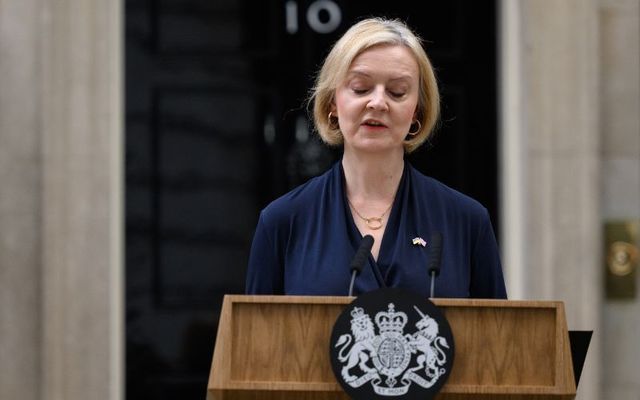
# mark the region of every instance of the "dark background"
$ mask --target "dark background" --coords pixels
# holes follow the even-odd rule
[[[222,295],[243,292],[248,253],[259,210],[281,194],[327,169],[339,156],[339,151],[328,149],[313,135],[305,100],[317,69],[330,47],[352,23],[368,15],[402,18],[426,40],[425,47],[437,71],[443,102],[441,125],[433,139],[409,158],[418,169],[479,200],[488,208],[497,229],[496,38],[496,1],[423,1],[418,12],[415,0],[376,1],[192,0],[126,0],[126,394],[129,399],[204,399]]]

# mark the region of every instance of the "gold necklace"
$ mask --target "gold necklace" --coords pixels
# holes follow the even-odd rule
[[[383,225],[382,219],[391,208],[393,204],[393,200],[387,209],[383,213],[380,217],[370,217],[368,218],[361,215],[353,205],[347,196],[347,201],[357,216],[364,220],[368,228],[372,230],[376,230],[380,229]]]

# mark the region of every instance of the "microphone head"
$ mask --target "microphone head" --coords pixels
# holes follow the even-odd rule
[[[360,273],[369,255],[374,242],[374,238],[370,235],[365,235],[362,240],[358,249],[351,263],[350,268],[352,272],[355,270],[358,275]]]
[[[437,247],[435,248],[441,249],[442,243],[442,234],[439,232],[434,232],[431,237],[432,248],[433,247]]]
[[[366,247],[367,251],[371,251],[374,241],[374,239],[372,235],[367,234],[367,235],[364,236],[361,242],[361,247]]]
[[[430,275],[435,273],[435,276],[438,276],[440,272],[440,266],[442,246],[442,235],[439,231],[432,234],[431,241],[431,254],[428,271]]]

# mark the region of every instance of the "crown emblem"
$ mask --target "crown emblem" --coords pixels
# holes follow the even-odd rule
[[[350,313],[352,317],[352,320],[356,322],[366,318],[367,319],[370,317],[364,312],[363,308],[357,307],[353,308]]]
[[[399,332],[401,335],[408,320],[407,315],[403,312],[395,312],[395,305],[392,303],[388,303],[388,312],[378,312],[375,317],[375,323],[379,328],[380,334],[388,332]]]
[[[330,354],[334,373],[339,382],[351,398],[393,400],[407,397],[416,398],[431,398],[439,390],[451,370],[451,359],[453,355],[453,338],[446,320],[439,313],[437,307],[418,294],[393,288],[387,288],[363,294],[342,312],[335,324],[331,337],[332,350]],[[405,333],[405,328],[415,324],[416,331]],[[421,318],[416,322],[414,313],[410,309],[412,305]],[[346,333],[350,322],[350,333]]]

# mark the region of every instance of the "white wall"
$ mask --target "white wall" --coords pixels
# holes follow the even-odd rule
[[[601,161],[601,216],[603,223],[609,220],[640,220],[640,0],[602,0],[600,11],[600,38],[601,46],[600,69],[600,101],[601,119],[600,132],[602,144]],[[630,400],[640,400],[640,340],[637,335],[640,330],[640,298],[627,300],[604,300],[602,304],[602,363],[607,367],[602,369],[603,399]],[[640,282],[636,282],[639,297],[640,293]]]
[[[640,393],[640,343],[636,337],[640,324],[640,303],[638,299],[622,302],[607,301],[604,297],[603,226],[608,219],[638,219],[640,215],[640,2],[636,0],[501,0],[501,156],[503,256],[511,298],[534,299],[557,299],[566,302],[569,329],[595,330],[578,393],[578,399],[595,399],[638,400]]]
[[[0,398],[28,400],[45,399],[123,399],[123,361],[122,168],[122,19],[120,2],[96,0],[2,0],[0,4],[0,185],[0,369]]]

